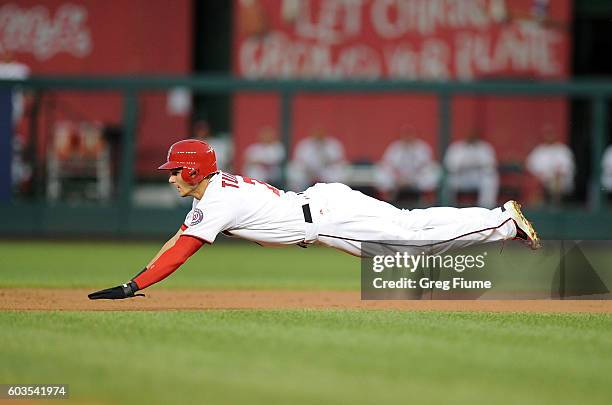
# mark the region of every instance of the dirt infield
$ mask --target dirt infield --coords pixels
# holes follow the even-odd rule
[[[479,311],[502,312],[579,312],[612,313],[612,301],[606,300],[463,300],[455,301],[443,300],[361,301],[359,292],[321,291],[294,291],[196,290],[192,291],[178,290],[154,290],[146,292],[146,297],[137,297],[125,300],[103,300],[91,301],[86,297],[90,290],[74,289],[0,289],[0,310],[39,310],[130,311],[243,309],[393,309],[415,311]]]

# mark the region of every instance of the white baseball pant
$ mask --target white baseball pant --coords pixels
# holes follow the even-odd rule
[[[510,217],[501,209],[436,207],[425,209],[405,210],[368,196],[343,184],[337,183],[325,184],[321,183],[307,189],[304,193],[305,200],[309,205],[312,216],[312,223],[307,225],[306,243],[316,243],[335,248],[356,256],[362,256],[361,246],[364,241],[386,241],[431,242],[430,254],[441,253],[450,249],[483,243],[512,239],[516,234],[516,227]]]

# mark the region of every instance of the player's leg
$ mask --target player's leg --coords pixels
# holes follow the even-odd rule
[[[319,224],[317,241],[326,246],[333,247],[360,257],[363,242],[375,241],[383,245],[388,245],[389,249],[399,249],[403,246],[421,247],[430,254],[440,253],[450,250],[485,243],[511,239],[516,235],[516,229],[512,219],[507,216],[489,215],[486,209],[473,209],[469,208],[460,210],[484,210],[483,214],[484,218],[468,216],[464,213],[455,212],[456,215],[465,215],[464,219],[460,220],[456,217],[451,221],[445,221],[439,216],[448,211],[444,208],[434,208],[426,210],[429,214],[438,215],[436,221],[417,221],[428,226],[416,226],[414,219],[419,217],[428,218],[424,213],[410,215],[410,220],[406,220],[405,215],[399,214],[394,217],[382,216],[378,218],[372,218],[369,214],[350,217],[342,216],[332,218]]]
[[[361,243],[365,241],[404,241],[408,244],[412,243],[431,246],[430,253],[438,253],[451,249],[477,244],[511,239],[517,236],[517,222],[526,229],[527,238],[538,238],[533,229],[520,212],[520,208],[513,204],[492,210],[481,208],[458,208],[442,207],[408,211],[399,209],[389,204],[364,195],[345,186],[333,188],[323,184],[320,190],[324,189],[329,197],[324,210],[326,215],[319,217],[318,230],[318,241],[322,244],[342,250],[355,255],[361,255]]]
[[[500,228],[503,222],[508,222],[509,217],[504,208],[489,209],[476,207],[468,208],[437,207],[425,209],[405,210],[400,209],[386,202],[381,201],[354,190],[345,185],[323,184],[313,188],[318,190],[318,194],[325,194],[325,205],[336,222],[352,233],[358,232],[355,224],[364,224],[364,233],[371,235],[389,234],[399,238],[403,233],[394,228],[402,229],[411,233],[416,232],[423,235],[420,239],[431,239],[432,235],[444,235],[443,233],[429,232],[444,227],[446,232],[448,227],[455,227],[457,231],[445,236],[450,239],[466,234],[476,234],[481,230],[491,228]],[[500,238],[507,239],[514,236],[513,226],[508,226],[498,231]],[[388,226],[390,231],[385,230],[383,225]],[[488,233],[482,237],[487,240]],[[381,225],[372,227],[372,223]],[[445,239],[438,236],[438,240]]]
[[[404,246],[420,247],[430,254],[438,254],[450,250],[480,244],[506,240],[518,237],[527,241],[532,248],[540,247],[536,233],[519,211],[513,211],[508,206],[506,210],[499,209],[491,210],[480,208],[430,208],[417,213],[410,212],[394,217],[382,216],[378,218],[372,218],[370,213],[351,217],[342,216],[338,217],[334,216],[319,224],[317,241],[322,244],[358,256],[362,255],[362,242],[375,241],[388,245],[389,249],[400,248]],[[516,224],[523,224],[522,231]],[[510,201],[506,205],[515,203]]]
[[[426,209],[403,211],[403,216],[396,221],[403,228],[412,232],[414,240],[423,241],[429,241],[434,247],[433,252],[439,252],[475,244],[507,240],[516,237],[516,227],[512,219],[504,209],[498,208],[492,210],[478,207],[465,208],[435,207]]]
[[[533,227],[523,214],[520,205],[514,201],[509,201],[501,207],[492,210],[478,207],[464,208],[439,207],[420,210],[405,211],[401,225],[405,229],[418,230],[418,237],[424,240],[432,240],[448,243],[444,249],[478,243],[484,243],[517,238],[525,241],[533,250],[540,247],[539,239]]]

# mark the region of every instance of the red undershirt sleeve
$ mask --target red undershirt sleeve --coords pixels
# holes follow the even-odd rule
[[[182,235],[178,239],[174,245],[160,256],[156,261],[144,271],[136,276],[133,280],[137,285],[139,289],[143,289],[166,278],[176,270],[192,255],[201,248],[204,242],[194,237]]]

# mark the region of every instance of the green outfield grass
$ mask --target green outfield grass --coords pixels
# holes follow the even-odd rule
[[[184,403],[299,404],[304,403],[381,404],[542,404],[608,404],[612,395],[609,377],[612,373],[612,314],[538,314],[407,312],[389,311],[325,310],[107,312],[0,312],[0,383],[70,384],[71,397],[85,403]],[[359,260],[330,249],[314,248],[264,249],[252,244],[219,244],[202,248],[182,269],[154,288],[356,289],[360,287]],[[132,277],[160,247],[157,243],[0,242],[0,287],[101,288],[113,286]],[[511,264],[507,271],[517,273],[538,271],[532,267],[523,269],[507,247],[499,261]]]
[[[332,249],[313,247],[303,249],[293,246],[282,248],[264,248],[252,243],[238,242],[234,243],[218,243],[212,246],[205,246],[174,274],[152,288],[173,289],[273,289],[318,290],[360,290],[360,260]],[[162,243],[148,242],[29,242],[16,241],[12,242],[0,242],[0,287],[85,288],[106,287],[124,282],[137,274],[158,250]],[[500,244],[489,245],[485,268],[487,275],[502,291],[521,291],[525,290],[550,292],[551,284],[559,264],[559,253],[553,249],[534,252],[526,249],[520,243],[510,243],[502,249]],[[603,281],[612,287],[612,252],[608,249],[589,249],[588,256]],[[484,248],[476,247],[471,251],[475,254]],[[578,275],[584,268],[574,266]],[[469,278],[471,273],[467,272],[461,275]],[[448,273],[446,278],[456,275]]]
[[[564,314],[414,313],[389,311],[301,311],[108,312],[0,312],[0,328],[2,336],[0,378],[1,383],[69,383],[72,398],[99,403],[256,403],[267,404],[332,403],[355,404],[377,403],[460,404],[608,404],[612,395],[609,377],[612,373],[612,317],[608,315]]]
[[[239,243],[206,245],[173,275],[155,288],[268,289],[313,289],[358,290],[360,281],[359,273],[360,263],[358,259],[334,250],[314,247],[304,249],[294,246],[283,248],[264,248],[252,243]],[[0,287],[46,287],[61,288],[84,287],[89,288],[115,285],[130,279],[142,269],[164,243],[144,242],[2,242],[0,244]]]

